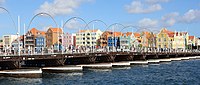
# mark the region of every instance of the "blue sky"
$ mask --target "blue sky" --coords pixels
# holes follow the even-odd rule
[[[164,27],[168,28],[169,30],[178,31],[188,31],[190,35],[194,35],[198,37],[200,36],[200,0],[18,0],[20,1],[12,0],[0,0],[0,6],[8,9],[17,25],[17,16],[20,16],[21,22],[21,34],[23,34],[23,26],[24,24],[28,25],[33,16],[38,13],[43,12],[51,14],[54,18],[59,26],[61,26],[61,23],[67,20],[72,17],[79,17],[83,18],[87,22],[93,20],[98,19],[103,21],[109,25],[113,23],[120,23],[126,25],[134,25],[139,26],[142,28],[147,28],[153,30],[158,30]],[[0,36],[7,34],[16,34],[17,30],[15,29],[11,20],[7,13],[1,10],[0,23],[0,29],[4,29],[0,32]],[[55,23],[49,17],[45,17],[37,16],[31,24],[30,28],[35,27],[41,30],[45,30],[46,27],[51,26],[55,27]],[[65,27],[64,32],[76,32],[79,28],[83,28],[83,22],[79,19],[71,20]],[[105,27],[102,23],[99,22],[88,25],[91,27],[94,24],[95,28],[99,28],[105,31]],[[117,31],[120,31],[121,27],[118,27]]]

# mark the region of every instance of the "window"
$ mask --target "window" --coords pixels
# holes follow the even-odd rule
[[[159,48],[161,48],[161,45],[159,45]]]
[[[164,48],[166,48],[167,47],[165,43]]]

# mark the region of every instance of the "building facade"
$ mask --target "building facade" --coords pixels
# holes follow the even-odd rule
[[[104,31],[100,37],[99,42],[100,42],[99,46],[101,47],[105,47],[108,46],[108,37],[112,35],[112,32],[106,31],[105,32]]]
[[[73,45],[73,38],[72,34],[68,33],[67,33],[63,35],[63,44],[62,45],[66,48],[67,48]],[[61,36],[61,38],[62,38],[62,37]]]
[[[175,31],[174,36],[172,47],[174,49],[176,49],[179,50],[177,49],[181,50],[185,50],[186,48],[187,41],[188,33],[186,32],[176,32]]]
[[[122,33],[120,32],[113,32],[115,33],[111,33],[111,34],[108,38],[108,42],[107,40],[108,44],[108,47],[113,47],[120,48],[120,36],[122,36]]]
[[[61,44],[60,39],[59,41],[60,36],[64,33],[63,32],[61,28],[49,28],[46,33],[46,44],[47,48],[51,48],[54,47],[55,44],[55,48],[57,46],[61,46],[57,44]]]
[[[188,39],[188,46],[187,44],[189,50],[190,49],[194,49],[195,45],[196,46],[195,42],[196,40],[195,36],[189,36]]]
[[[126,32],[128,33],[123,33],[120,37],[120,48],[122,49],[126,49],[131,47],[132,45],[131,46],[131,41],[135,40],[134,39],[134,36],[132,32]]]
[[[18,38],[13,41],[12,44],[12,53],[15,54],[19,53],[19,49],[21,54],[23,51],[23,37],[20,37],[19,41],[21,42],[18,42]]]
[[[25,41],[25,46],[26,52],[32,51],[30,52],[35,52],[36,42],[36,37],[40,35],[41,35],[45,36],[45,32],[44,31],[40,31],[35,28],[33,28],[26,33],[24,41]]]
[[[45,36],[41,35],[38,35],[35,40],[35,49],[36,53],[42,53],[44,49],[46,46],[46,40]]]
[[[6,52],[11,52],[12,48],[12,42],[17,39],[18,36],[16,35],[3,35],[3,50]]]
[[[76,34],[76,46],[81,46],[92,47],[96,47],[98,43],[101,43],[96,41],[99,39],[101,38],[99,37],[103,34],[102,33],[99,29],[97,30],[81,30],[77,33]]]
[[[172,47],[174,38],[174,32],[170,31],[165,28],[163,28],[157,35],[156,43],[156,47],[159,49],[163,49],[170,48],[172,49],[173,45]]]

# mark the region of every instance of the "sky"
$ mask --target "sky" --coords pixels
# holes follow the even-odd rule
[[[124,28],[119,24],[115,25],[112,25],[109,29],[108,26],[114,23],[119,23],[125,26],[137,26],[139,30],[145,28],[151,31],[158,31],[163,28],[166,28],[173,31],[185,31],[189,32],[189,35],[193,35],[200,38],[200,0],[0,0],[0,7],[6,8],[10,12],[8,13],[4,10],[0,9],[0,29],[2,29],[0,32],[0,36],[8,34],[17,34],[18,18],[19,16],[20,20],[20,34],[22,35],[24,32],[24,24],[25,26],[25,33],[33,27],[45,31],[49,27],[62,27],[65,22],[68,21],[65,25],[64,32],[68,32],[72,33],[82,29],[86,29],[84,21],[87,23],[93,20],[97,20],[96,22],[92,22],[88,25],[88,29],[97,28],[103,30],[101,31],[110,30],[116,28],[115,31],[123,31],[120,29]],[[51,16],[45,15],[40,15],[33,18],[37,13],[46,13]],[[137,30],[134,28],[128,28],[123,30],[124,31]],[[30,24],[31,18],[33,20]],[[11,21],[14,20],[15,24]],[[71,18],[73,17],[79,17],[77,18]],[[56,23],[53,21],[55,19]],[[104,24],[106,22],[107,26]]]

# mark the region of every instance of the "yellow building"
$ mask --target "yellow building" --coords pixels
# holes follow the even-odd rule
[[[158,48],[172,48],[172,45],[174,37],[174,32],[170,31],[165,28],[164,28],[162,29],[161,30],[157,35],[156,44],[157,49]]]
[[[80,31],[76,33],[76,46],[97,46],[97,43],[101,43],[96,41],[101,38],[99,37],[101,36],[103,32],[98,29],[99,30],[80,30]]]

